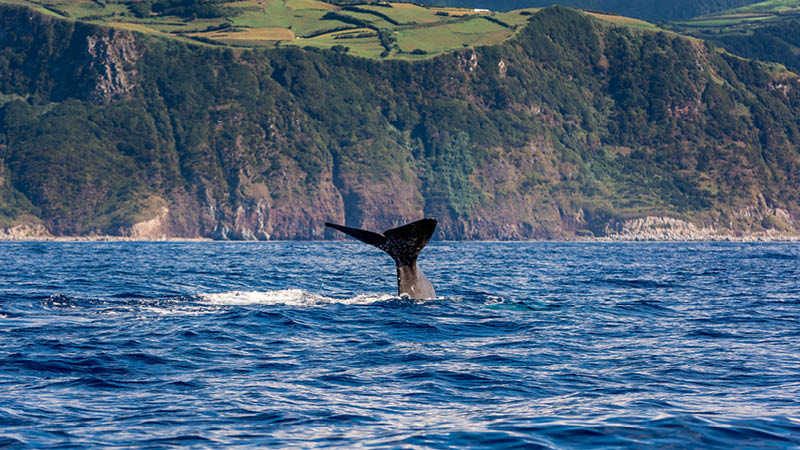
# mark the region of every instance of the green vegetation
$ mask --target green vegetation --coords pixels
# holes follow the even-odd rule
[[[530,8],[505,12],[487,12],[464,8],[426,7],[411,3],[327,2],[316,0],[89,0],[0,0],[0,2],[25,5],[56,16],[184,40],[191,40],[210,45],[257,48],[290,45],[328,49],[347,49],[349,54],[368,58],[419,60],[467,47],[497,45],[513,37],[538,9]],[[612,14],[590,13],[599,19],[623,26],[656,29],[652,24]]]
[[[445,139],[444,145],[434,147],[433,154],[427,160],[423,178],[426,188],[425,196],[430,208],[434,210],[441,210],[447,214],[460,218],[468,217],[472,211],[472,208],[482,200],[482,192],[474,186],[470,179],[476,168],[475,159],[476,151],[472,145],[468,133],[459,131]]]
[[[795,74],[728,54],[700,41],[636,26],[619,26],[573,10],[556,7],[519,15],[525,24],[502,44],[457,49],[437,56],[410,54],[414,49],[441,51],[414,34],[430,29],[423,27],[387,33],[381,28],[343,30],[307,39],[337,50],[295,46],[236,48],[191,45],[157,34],[143,35],[35,14],[22,7],[0,7],[0,222],[9,224],[35,215],[57,234],[118,233],[167,205],[172,234],[212,236],[220,229],[268,224],[271,238],[322,238],[323,222],[344,215],[353,223],[373,218],[382,225],[425,214],[440,218],[442,238],[572,237],[576,233],[600,235],[608,222],[650,214],[667,215],[744,230],[795,227],[786,217],[800,217],[800,84]],[[353,56],[352,41],[371,40],[373,54],[384,51],[380,35],[421,61],[375,60]],[[446,24],[454,35],[508,29],[475,14]],[[90,42],[105,46],[102,51],[88,52]],[[498,18],[513,27],[514,15]],[[333,19],[325,25],[351,26]]]
[[[721,13],[721,15],[733,14],[762,13],[775,13],[777,14],[796,11],[799,5],[797,0],[769,0],[733,9],[729,11]]]
[[[445,15],[439,15],[443,10],[406,3],[361,3],[336,5],[316,0],[243,0],[230,2],[221,0],[2,0],[2,3],[21,4],[55,16],[181,39],[191,39],[207,44],[238,47],[274,47],[280,45],[312,46],[320,48],[347,47],[350,54],[371,58],[422,59],[443,52],[461,49],[465,46],[498,44],[512,37],[517,29],[525,24],[525,18],[516,13],[491,14],[477,14],[467,9],[449,9]],[[372,34],[342,34],[355,28],[373,30]],[[400,35],[407,37],[408,45],[397,42]]]
[[[651,31],[660,31],[659,27],[650,23],[640,20],[618,15],[595,12],[587,12],[594,17],[620,26]]]
[[[719,32],[743,32],[755,26],[761,26],[768,23],[777,23],[795,19],[800,12],[800,0],[769,0],[758,3],[709,15],[695,17],[688,20],[674,22],[671,26],[684,28],[688,31],[695,29],[705,29],[712,28]]]
[[[480,18],[476,18],[471,20],[452,23],[433,28],[420,28],[405,30],[398,32],[396,37],[399,47],[403,49],[421,49],[431,54],[437,53],[466,46],[492,45],[503,41],[509,37],[509,33],[503,28],[493,23]]]
[[[549,0],[424,0],[424,4],[488,9],[496,11],[504,11],[534,7],[546,7],[555,4],[587,10],[609,12],[651,21],[664,21],[689,18],[725,10],[757,2],[759,0],[674,0],[670,1],[654,0],[561,0],[557,1]]]
[[[681,33],[711,41],[731,52],[742,56],[780,63],[795,71],[800,71],[800,0],[770,0],[711,15],[699,17],[669,24],[669,28]]]

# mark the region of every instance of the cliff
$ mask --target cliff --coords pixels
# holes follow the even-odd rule
[[[770,232],[796,236],[800,227],[800,83],[796,74],[772,66],[731,56],[706,44],[672,34],[639,31],[608,25],[574,10],[550,7],[532,16],[527,27],[503,45],[469,48],[420,62],[367,60],[329,51],[294,48],[263,50],[200,47],[172,40],[51,18],[23,8],[1,7],[0,16],[0,229],[57,235],[114,235],[140,238],[207,237],[222,239],[330,239],[324,221],[381,230],[428,215],[440,219],[439,239],[568,239],[619,233],[620,224],[649,217],[677,218],[695,227],[733,236]]]

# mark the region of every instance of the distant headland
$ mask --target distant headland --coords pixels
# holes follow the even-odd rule
[[[660,240],[791,239],[800,232],[800,78],[783,66],[740,58],[708,43],[619,16],[601,17],[562,7],[491,14],[479,11],[464,17],[432,13],[425,21],[400,15],[430,13],[401,4],[351,6],[304,2],[310,12],[323,7],[337,15],[304,24],[310,28],[357,18],[378,28],[329,36],[331,46],[281,43],[262,46],[254,30],[274,25],[259,22],[275,3],[263,0],[230,15],[235,30],[188,31],[210,19],[180,17],[187,11],[147,12],[146,24],[134,24],[130,3],[105,3],[124,11],[100,18],[85,17],[84,4],[65,3],[57,12],[42,6],[0,5],[0,203],[0,237],[25,239],[76,236],[82,239],[122,239],[315,240],[336,238],[323,224],[328,221],[366,229],[386,229],[426,216],[440,219],[436,240],[511,240],[656,239]],[[467,26],[475,29],[469,41],[443,39],[449,33]],[[442,40],[450,44],[435,51],[423,45]],[[291,28],[295,36],[311,32],[298,25]],[[196,33],[206,33],[213,42],[198,42]]]

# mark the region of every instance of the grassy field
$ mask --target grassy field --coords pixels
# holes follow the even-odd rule
[[[100,24],[151,34],[198,42],[207,45],[260,47],[282,45],[293,45],[345,49],[350,54],[369,58],[424,59],[445,52],[467,47],[498,44],[510,38],[527,23],[528,19],[540,9],[534,8],[498,13],[461,8],[426,7],[410,3],[368,4],[342,7],[316,0],[241,0],[218,4],[230,12],[223,17],[209,18],[189,18],[164,15],[135,13],[136,0],[0,0],[5,3],[25,5],[50,15]],[[656,28],[645,22],[622,17],[593,14],[597,18],[621,25],[639,28]],[[381,41],[379,34],[389,36],[394,42]]]
[[[398,31],[396,36],[398,45],[404,52],[411,52],[416,49],[420,49],[429,53],[438,53],[452,49],[468,46],[490,45],[500,43],[508,39],[514,32],[477,16],[469,20],[441,25],[433,27],[419,28],[414,28]]]
[[[291,30],[284,28],[257,28],[232,31],[218,31],[190,34],[191,37],[202,37],[216,41],[227,43],[252,42],[274,43],[276,41],[291,41],[295,39],[295,35]]]
[[[659,31],[660,29],[656,26],[650,23],[641,20],[617,15],[592,12],[587,12],[592,16],[605,21],[613,23],[617,25],[629,27],[654,31]]]
[[[731,53],[743,57],[776,63],[785,69],[800,73],[800,0],[770,0],[743,7],[682,21],[673,22],[665,25],[669,29],[687,36],[708,41],[727,50]]]
[[[349,53],[355,55],[368,58],[381,59],[381,55],[384,50],[373,30],[367,29],[357,29],[331,33],[308,39],[298,39],[285,43],[289,45],[310,46],[329,49],[335,46],[343,46],[349,48]],[[366,34],[371,32],[374,36],[367,38],[348,37],[360,34]]]
[[[748,13],[758,13],[756,12],[765,13],[765,12],[772,13],[782,13],[800,9],[800,0],[769,0],[759,3],[753,4],[727,11],[725,14]]]
[[[373,5],[369,5],[359,6],[363,9],[366,9],[387,15],[402,24],[413,24],[411,23],[426,24],[440,22],[443,17],[435,15],[436,9],[423,7],[418,5],[407,3],[394,3],[391,8],[382,7]]]
[[[732,33],[743,32],[755,26],[787,20],[796,19],[800,14],[800,0],[770,0],[754,4],[710,15],[673,23],[672,28],[690,33],[694,31],[703,32]]]

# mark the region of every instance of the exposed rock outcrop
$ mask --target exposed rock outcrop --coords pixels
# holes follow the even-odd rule
[[[136,240],[162,240],[167,239],[169,231],[167,218],[168,220],[169,208],[162,206],[157,216],[150,219],[133,224],[126,234],[129,237]]]
[[[0,240],[14,240],[41,239],[52,238],[53,236],[42,223],[22,223],[6,228],[0,227]]]
[[[692,223],[679,219],[670,217],[648,216],[607,225],[604,230],[608,238],[614,240],[628,240],[632,241],[651,240],[686,241],[719,239],[722,234],[719,230],[709,227],[698,227]]]
[[[88,98],[95,102],[107,104],[114,100],[128,95],[134,87],[137,74],[136,63],[140,55],[136,42],[132,33],[124,30],[109,30],[106,34],[90,35],[86,38],[88,55],[90,56],[89,69],[96,74],[94,78],[94,85],[88,93]]]
[[[650,216],[618,222],[605,227],[605,240],[626,241],[777,241],[800,241],[800,236],[778,228],[768,227],[764,229],[747,232],[737,231],[709,226],[698,226],[690,222],[672,217]],[[779,216],[786,220],[791,220],[785,210],[774,210],[770,213],[766,213],[765,217]]]

